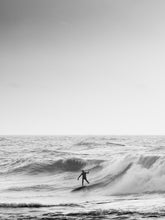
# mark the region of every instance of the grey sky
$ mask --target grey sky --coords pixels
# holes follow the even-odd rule
[[[165,101],[165,69],[164,65],[165,51],[165,0],[61,0],[27,0],[0,0],[0,64],[1,68],[0,75],[0,98],[1,102],[0,117],[0,134],[165,134]]]

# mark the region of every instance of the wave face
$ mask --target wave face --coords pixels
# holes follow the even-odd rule
[[[47,162],[43,163],[43,162],[38,163],[34,163],[26,164],[26,165],[15,168],[9,171],[11,173],[24,173],[34,175],[43,173],[47,173],[64,172],[76,172],[86,167],[93,167],[94,170],[100,163],[100,160],[85,160],[78,158],[69,158],[67,159],[60,159],[56,161]]]
[[[19,137],[8,136],[0,138],[1,155],[0,166],[0,208],[22,208],[53,209],[58,207],[58,211],[64,214],[64,208],[60,208],[61,204],[65,205],[65,209],[69,213],[73,214],[72,209],[76,203],[83,214],[85,209],[89,211],[93,204],[100,209],[108,202],[108,208],[112,205],[117,206],[119,200],[120,202],[119,210],[122,205],[129,210],[132,205],[137,209],[137,205],[140,210],[138,212],[143,213],[144,204],[142,199],[151,201],[156,196],[157,200],[152,201],[152,207],[147,207],[150,211],[159,204],[160,211],[164,203],[165,183],[165,137],[114,136],[112,137],[106,136],[70,137],[66,136],[52,137],[47,136],[39,137],[31,136]],[[77,180],[82,170],[88,170],[87,178],[90,184],[85,183],[86,188],[83,190],[75,191],[75,189],[81,186],[81,179]],[[11,218],[0,216],[3,220]],[[90,213],[95,213],[95,209]]]
[[[117,160],[113,160],[109,161],[108,160],[90,159],[84,160],[86,159],[74,158],[61,159],[52,162],[32,163],[10,169],[6,174],[19,175],[41,175],[50,174],[63,175],[67,172],[71,179],[73,175],[81,172],[82,169],[86,169],[90,171],[89,177],[93,182],[88,186],[88,190],[99,190],[99,192],[104,192],[105,188],[110,195],[126,194],[147,193],[165,192],[165,158],[160,156],[134,156],[126,155]],[[49,190],[47,191],[55,190],[54,185],[53,187],[45,184],[38,184],[33,186],[13,187],[8,188],[9,191],[32,191]]]
[[[59,171],[68,171],[73,172],[78,171],[83,168],[86,164],[86,162],[80,159],[72,158],[68,158],[70,159],[61,159],[51,163],[33,163],[26,165],[22,167],[17,168],[11,171],[14,173],[17,172],[25,172],[30,174],[45,173],[49,173]]]

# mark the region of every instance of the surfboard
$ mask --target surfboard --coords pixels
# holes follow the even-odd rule
[[[88,187],[86,186],[80,186],[82,187],[78,187],[72,190],[72,192],[80,191],[85,189],[86,188]]]

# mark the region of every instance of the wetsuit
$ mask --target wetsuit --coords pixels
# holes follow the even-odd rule
[[[86,174],[90,172],[88,172],[82,171],[82,172],[78,178],[79,179],[82,175],[82,187],[84,184],[84,179],[89,185],[89,182],[86,177]]]

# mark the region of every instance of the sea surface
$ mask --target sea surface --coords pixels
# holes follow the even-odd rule
[[[136,219],[165,219],[165,136],[0,136],[0,219],[21,219],[43,219],[91,219],[127,219],[131,220]],[[71,191],[81,185],[81,179],[77,180],[77,178],[80,174],[82,169],[90,171],[87,175],[90,184],[84,183],[87,187],[79,191]]]

